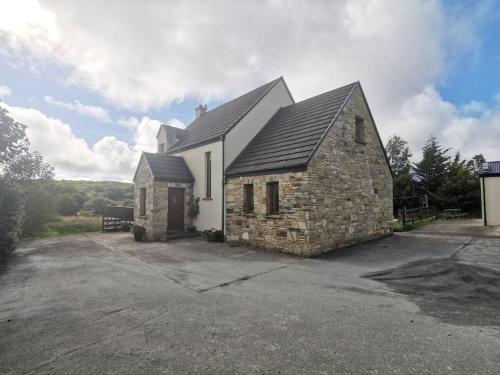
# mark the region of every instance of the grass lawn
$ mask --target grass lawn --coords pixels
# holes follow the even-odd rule
[[[82,216],[66,216],[57,221],[46,223],[43,231],[31,238],[46,238],[67,235],[102,231],[102,218],[99,216]]]
[[[431,218],[427,219],[424,219],[420,221],[408,222],[404,228],[403,227],[402,221],[398,220],[394,220],[393,223],[393,231],[396,232],[410,231],[419,228],[423,227],[435,221]]]

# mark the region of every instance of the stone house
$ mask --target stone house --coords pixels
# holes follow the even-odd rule
[[[143,153],[135,175],[135,222],[145,226],[147,240],[158,240],[168,232],[185,230],[190,226],[196,226],[197,230],[215,229],[223,231],[226,241],[271,249],[303,256],[315,256],[330,250],[386,235],[391,233],[392,211],[392,175],[383,146],[360,83],[356,82],[296,103],[290,93],[283,78],[281,77],[210,111],[204,106],[197,107],[195,120],[184,130],[162,124],[158,133],[158,150],[156,154]],[[188,201],[192,196],[201,198],[199,215],[193,219],[186,216]]]

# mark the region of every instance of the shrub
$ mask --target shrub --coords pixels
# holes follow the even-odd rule
[[[221,230],[217,230],[213,229],[211,230],[207,230],[203,231],[202,235],[204,239],[208,240],[210,242],[223,242],[223,235]]]
[[[133,236],[134,234],[134,239],[137,241],[143,241],[145,236],[145,228],[142,226],[134,224],[132,228]]]
[[[22,216],[23,212],[21,195],[14,184],[4,178],[0,178],[0,260],[6,259],[11,252],[15,249],[19,241],[19,236],[22,229]]]

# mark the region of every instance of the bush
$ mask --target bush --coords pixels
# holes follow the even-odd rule
[[[76,215],[79,210],[80,206],[77,201],[73,196],[68,193],[62,193],[57,199],[56,205],[58,213],[65,216]]]
[[[204,238],[210,242],[223,242],[223,235],[221,230],[217,230],[214,229],[210,230],[206,230],[202,232],[203,238]]]
[[[134,234],[134,239],[137,241],[143,241],[145,236],[145,228],[142,226],[134,224],[132,228],[133,236]]]
[[[52,187],[51,182],[43,181],[29,181],[24,183],[23,182],[22,190],[24,201],[23,207],[24,207],[23,227],[22,234],[23,237],[32,236],[44,230],[44,225],[49,222],[54,221],[57,217],[55,206],[55,202],[51,192]]]
[[[16,247],[19,241],[19,236],[22,229],[22,201],[21,196],[15,184],[4,178],[0,178],[0,256],[0,260],[4,260]]]

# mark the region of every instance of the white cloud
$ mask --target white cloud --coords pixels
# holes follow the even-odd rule
[[[156,151],[157,146],[156,143],[156,136],[160,126],[162,124],[160,121],[152,119],[146,116],[141,118],[141,120],[135,117],[131,116],[127,118],[119,118],[117,121],[118,124],[130,130],[134,131],[133,139],[134,143],[133,149],[137,151],[148,151],[152,152]],[[167,121],[167,124],[179,128],[184,128],[187,126],[180,120],[175,118]]]
[[[9,87],[0,84],[0,99],[4,99],[10,96],[11,95],[11,91]]]
[[[92,117],[103,122],[111,123],[111,117],[107,110],[99,106],[87,105],[83,104],[77,100],[70,102],[59,101],[55,99],[50,96],[45,96],[44,99],[47,103],[70,110],[71,111],[84,115]]]
[[[281,75],[285,77],[293,95],[299,100],[356,80],[361,81],[384,140],[394,132],[408,139],[414,150],[418,150],[432,132],[447,144],[462,148],[464,156],[483,151],[487,158],[500,159],[499,148],[494,146],[500,127],[497,107],[472,101],[461,108],[445,101],[436,90],[463,60],[478,57],[481,46],[476,29],[488,11],[488,2],[482,2],[464,12],[458,5],[444,10],[439,1],[396,1],[366,0],[298,2],[279,0],[256,2],[213,1],[167,2],[162,1],[138,2],[84,0],[71,2],[56,0],[43,2],[12,0],[3,3],[0,15],[0,52],[18,64],[24,63],[31,67],[47,62],[64,66],[69,73],[65,78],[68,84],[78,85],[97,92],[107,101],[131,110],[147,111],[193,96],[203,102],[210,99],[224,100]],[[119,124],[134,131],[133,150],[152,147],[156,133],[150,130],[159,123],[147,117],[117,120]]]
[[[463,158],[470,158],[478,153],[483,153],[488,160],[500,160],[500,106],[488,106],[484,103],[478,102],[472,102],[460,107],[444,100],[433,87],[427,87],[420,93],[412,97],[405,102],[399,111],[392,114],[391,121],[379,127],[383,138],[387,139],[393,134],[403,134],[408,141],[416,156],[419,157],[421,148],[432,133],[445,147],[451,148],[453,152],[460,151]]]
[[[192,96],[202,99],[225,98],[281,75],[285,76],[294,94],[300,99],[355,80],[362,80],[370,94],[384,87],[384,95],[372,95],[378,103],[391,103],[430,84],[442,74],[445,53],[442,43],[449,33],[448,25],[438,2],[410,0],[402,2],[357,0],[342,2],[303,2],[271,1],[267,2],[193,1],[186,3],[156,1],[145,4],[141,2],[61,1],[44,2],[42,6],[32,0],[29,5],[31,11],[24,15],[18,0],[12,0],[11,6],[5,6],[6,13],[0,20],[0,40],[19,57],[29,55],[42,60],[62,64],[71,70],[67,82],[95,90],[116,104],[134,110],[147,110]],[[468,29],[455,28],[463,41]]]
[[[108,179],[122,181],[132,179],[141,151],[148,151],[154,152],[156,148],[156,135],[160,122],[147,117],[137,120],[137,126],[134,130],[134,142],[131,148],[127,143],[110,136],[104,137],[92,146],[88,145],[86,141],[77,137],[73,134],[69,125],[56,118],[49,117],[36,109],[12,106],[2,103],[9,113],[15,120],[27,125],[27,134],[30,140],[32,149],[40,152],[48,163],[55,167],[57,178],[74,179],[93,179],[97,180]]]

